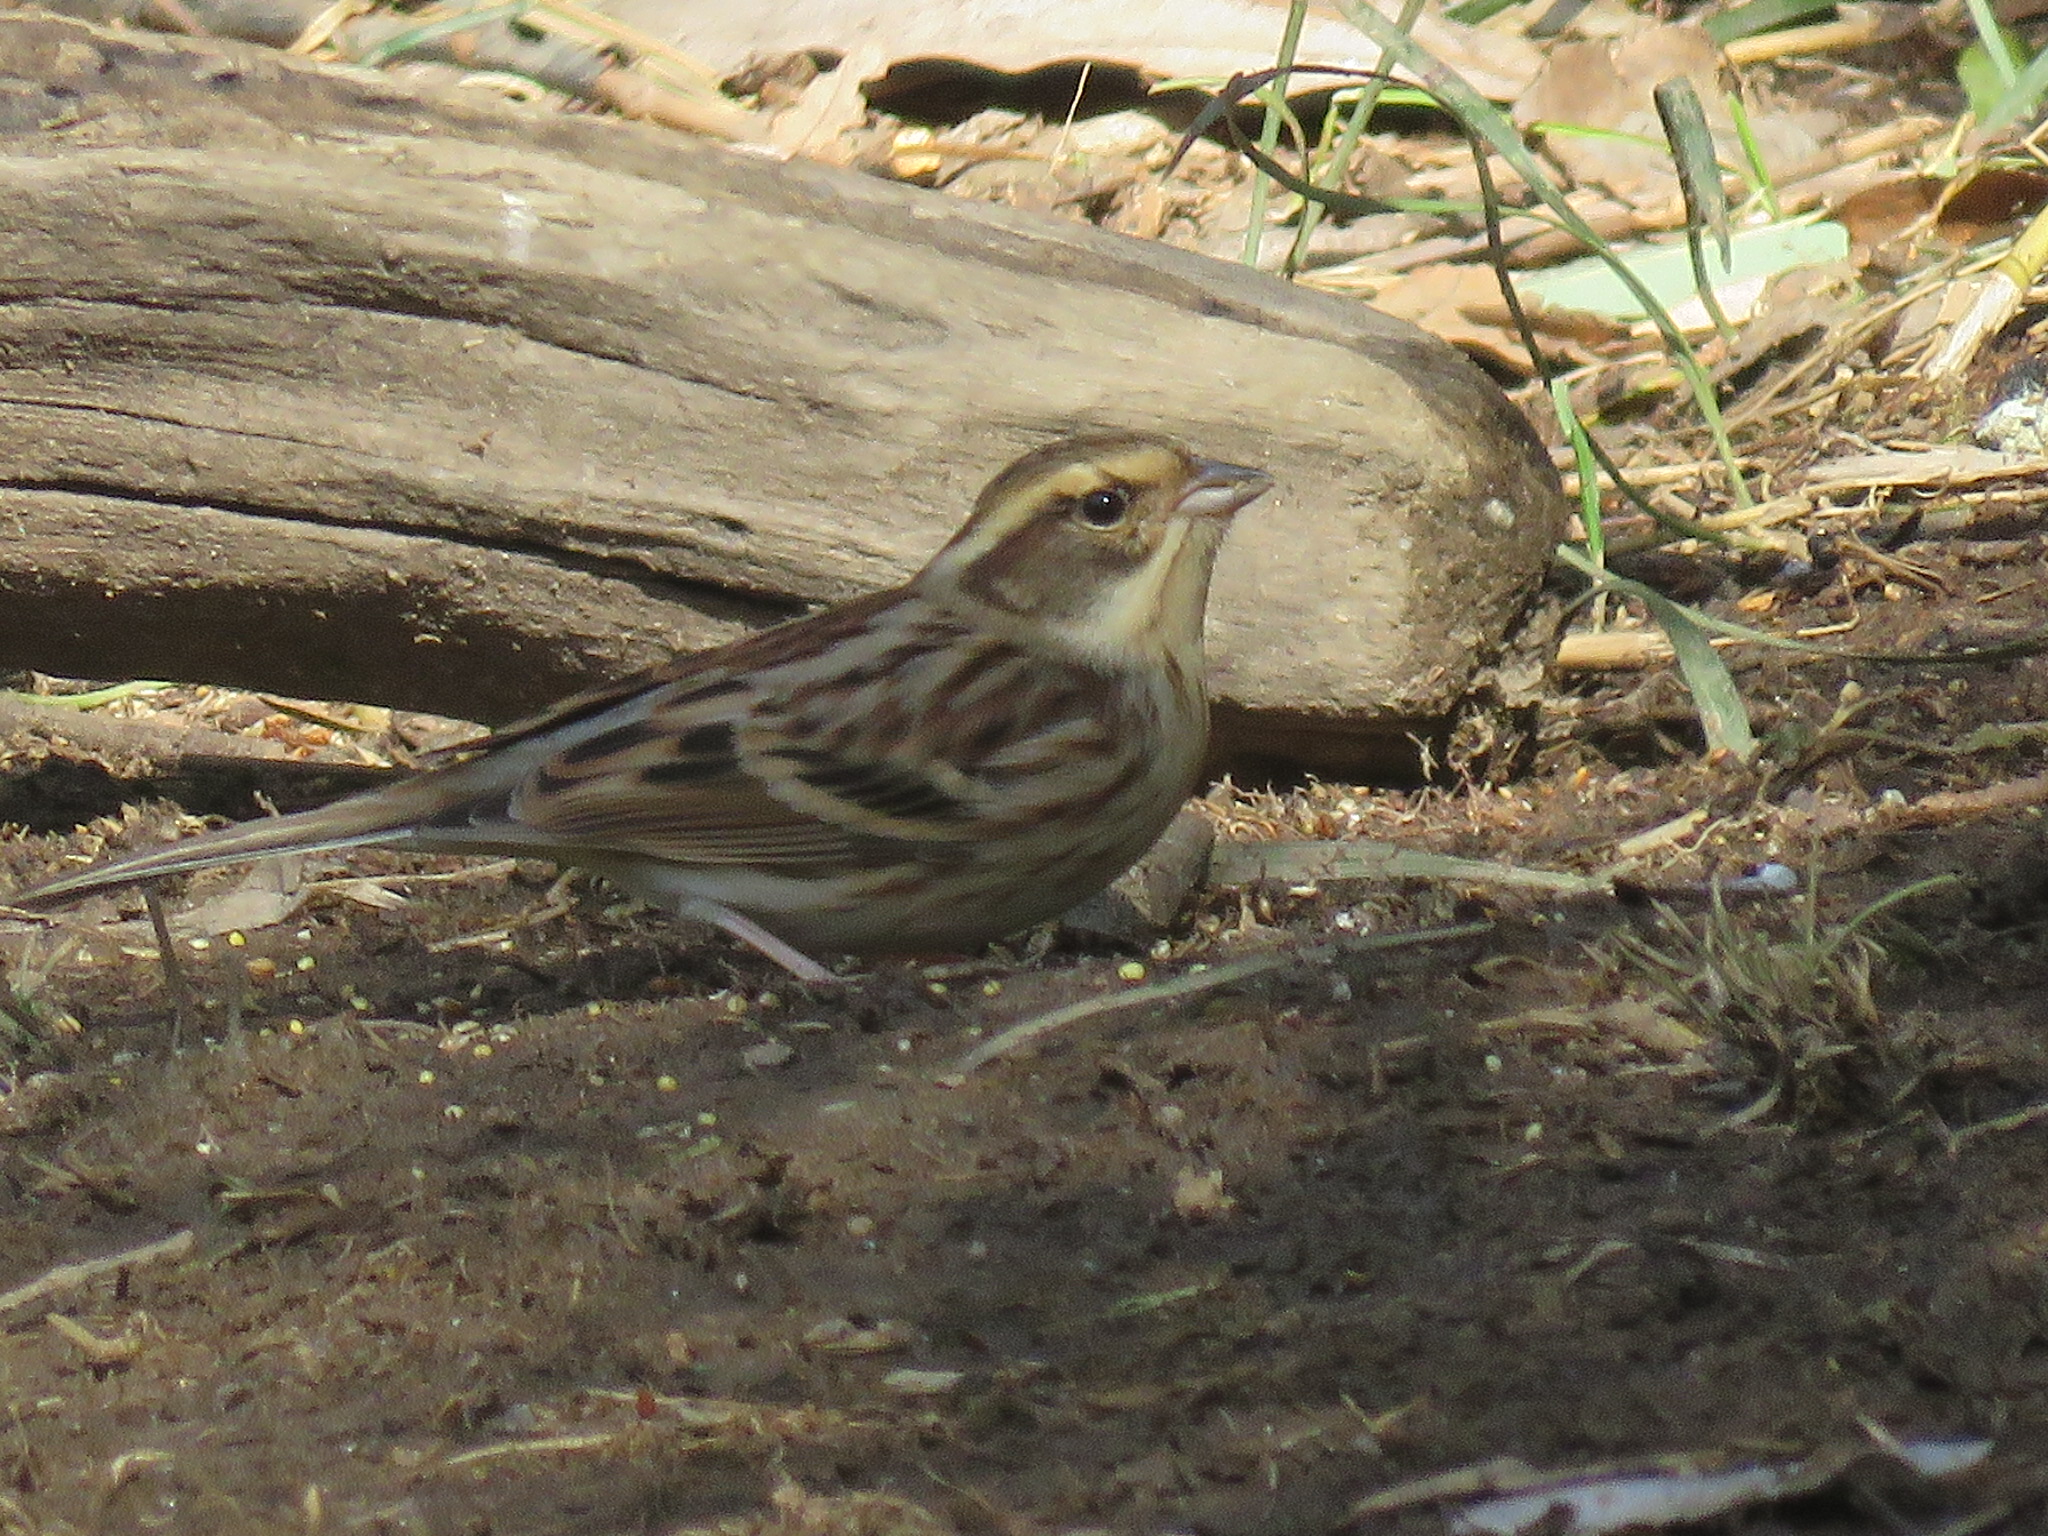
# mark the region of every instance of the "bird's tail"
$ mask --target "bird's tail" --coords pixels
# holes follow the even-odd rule
[[[381,791],[352,797],[318,809],[221,828],[157,849],[104,863],[0,899],[0,904],[29,909],[62,905],[91,894],[125,887],[163,876],[286,852],[309,852],[402,841],[412,834],[421,808],[408,783]]]

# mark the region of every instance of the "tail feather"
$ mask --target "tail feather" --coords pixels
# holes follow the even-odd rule
[[[5,898],[5,904],[30,909],[62,905],[91,894],[118,889],[164,876],[287,852],[311,852],[406,840],[413,830],[418,807],[402,785],[312,810],[218,829],[157,849],[91,867]]]

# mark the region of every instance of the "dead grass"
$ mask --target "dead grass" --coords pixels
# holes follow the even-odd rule
[[[1888,1123],[1926,1078],[1954,1056],[1953,1044],[1928,1026],[1920,1009],[1883,1007],[1877,995],[1894,957],[1870,931],[1886,911],[1954,881],[1943,876],[1890,891],[1842,921],[1823,921],[1817,888],[1810,887],[1790,911],[1758,904],[1732,908],[1714,885],[1704,914],[1690,919],[1659,903],[1649,930],[1616,930],[1595,951],[1627,988],[1630,976],[1646,982],[1746,1059],[1762,1085],[1760,1095],[1726,1122],[1732,1127],[1776,1116],[1809,1127],[1853,1122]]]

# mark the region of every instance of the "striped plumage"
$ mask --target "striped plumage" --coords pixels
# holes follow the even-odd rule
[[[830,975],[803,953],[948,951],[973,946],[1053,915],[1105,885],[1149,847],[1193,787],[1207,740],[1200,630],[1210,571],[1232,515],[1271,485],[1262,472],[1198,459],[1163,437],[1098,434],[1061,440],[1024,457],[991,482],[962,530],[906,585],[776,627],[586,695],[494,736],[465,760],[315,811],[232,827],[75,874],[13,898],[18,905],[45,905],[167,874],[274,853],[368,845],[543,857],[588,868],[678,915],[716,923],[813,981]]]

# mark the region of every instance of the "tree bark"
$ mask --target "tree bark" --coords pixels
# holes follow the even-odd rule
[[[246,47],[111,34],[68,20],[0,15],[0,663],[80,676],[204,680],[504,721],[590,682],[903,577],[945,538],[993,470],[1050,435],[1082,426],[1168,429],[1207,454],[1268,467],[1282,488],[1239,520],[1211,601],[1211,669],[1228,742],[1325,772],[1371,773],[1409,756],[1408,734],[1437,735],[1511,647],[1565,512],[1546,454],[1495,386],[1449,347],[1368,308],[1170,249],[808,164],[781,164],[638,125],[459,100]]]

